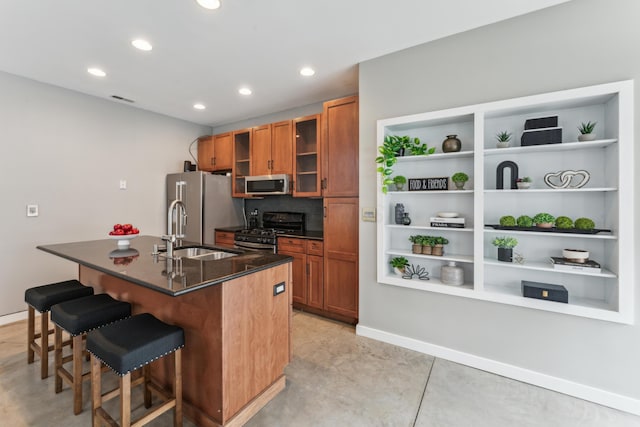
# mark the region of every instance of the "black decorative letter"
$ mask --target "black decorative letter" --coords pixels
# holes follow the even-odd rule
[[[512,161],[504,161],[499,164],[497,168],[496,179],[496,189],[504,189],[503,177],[505,168],[510,169],[510,189],[517,189],[517,184],[516,184],[518,176],[518,167],[516,163]]]

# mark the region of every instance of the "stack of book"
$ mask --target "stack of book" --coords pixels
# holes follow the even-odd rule
[[[430,226],[433,227],[456,228],[465,228],[465,218],[458,217],[454,218],[434,217],[430,217]]]
[[[580,263],[568,261],[561,257],[550,257],[551,261],[553,265],[555,270],[572,271],[578,271],[596,273],[601,273],[601,265],[593,260],[588,260],[584,263]]]

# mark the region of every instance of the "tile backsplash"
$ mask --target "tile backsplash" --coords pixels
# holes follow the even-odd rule
[[[307,230],[320,231],[323,229],[323,200],[319,198],[318,199],[304,198],[296,198],[289,196],[266,196],[262,199],[246,199],[245,206],[247,214],[255,209],[258,209],[260,221],[262,224],[262,213],[266,211],[293,212],[304,212],[306,220],[305,226]]]

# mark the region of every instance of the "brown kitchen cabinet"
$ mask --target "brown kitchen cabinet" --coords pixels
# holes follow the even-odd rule
[[[317,114],[300,118],[293,120],[293,177],[294,180],[293,191],[293,197],[318,197],[322,195],[321,190],[321,152],[321,115]]]
[[[233,197],[246,197],[245,186],[245,177],[251,175],[251,153],[252,131],[251,129],[246,129],[242,130],[233,131],[233,158],[232,181],[232,193]]]
[[[323,243],[320,241],[310,240],[301,238],[283,237],[278,237],[278,253],[291,256],[293,258],[292,269],[292,297],[295,306],[299,308],[311,307],[319,309],[323,309],[324,284],[323,277],[324,276],[322,251]]]
[[[226,133],[213,136],[213,171],[224,171],[231,170],[233,166],[233,135],[230,131]]]
[[[215,234],[215,245],[227,246],[232,247],[234,246],[234,234],[233,232],[223,231],[216,230],[214,234]]]
[[[324,210],[323,229],[324,239],[324,310],[344,317],[356,324],[358,316],[358,253],[359,249],[358,214],[358,198],[324,198],[323,204]]]
[[[251,148],[252,175],[292,174],[292,145],[291,120],[260,126],[253,128]]]
[[[323,103],[322,144],[322,177],[323,197],[358,197],[359,193],[358,183],[359,159],[359,104],[357,95],[330,101]]]
[[[199,138],[198,137],[197,151],[197,155],[198,169],[204,171],[208,171],[210,172],[214,170],[214,151],[213,136],[204,136]]]

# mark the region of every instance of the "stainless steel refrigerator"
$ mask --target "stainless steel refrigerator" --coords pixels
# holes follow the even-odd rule
[[[179,199],[185,204],[187,217],[184,240],[206,244],[214,244],[214,229],[218,227],[230,227],[244,225],[244,219],[241,199],[234,199],[231,195],[231,177],[222,175],[215,175],[199,171],[170,174],[166,176],[167,198],[166,209],[173,200]],[[175,231],[175,214],[173,219]],[[166,210],[163,216],[167,217]]]

